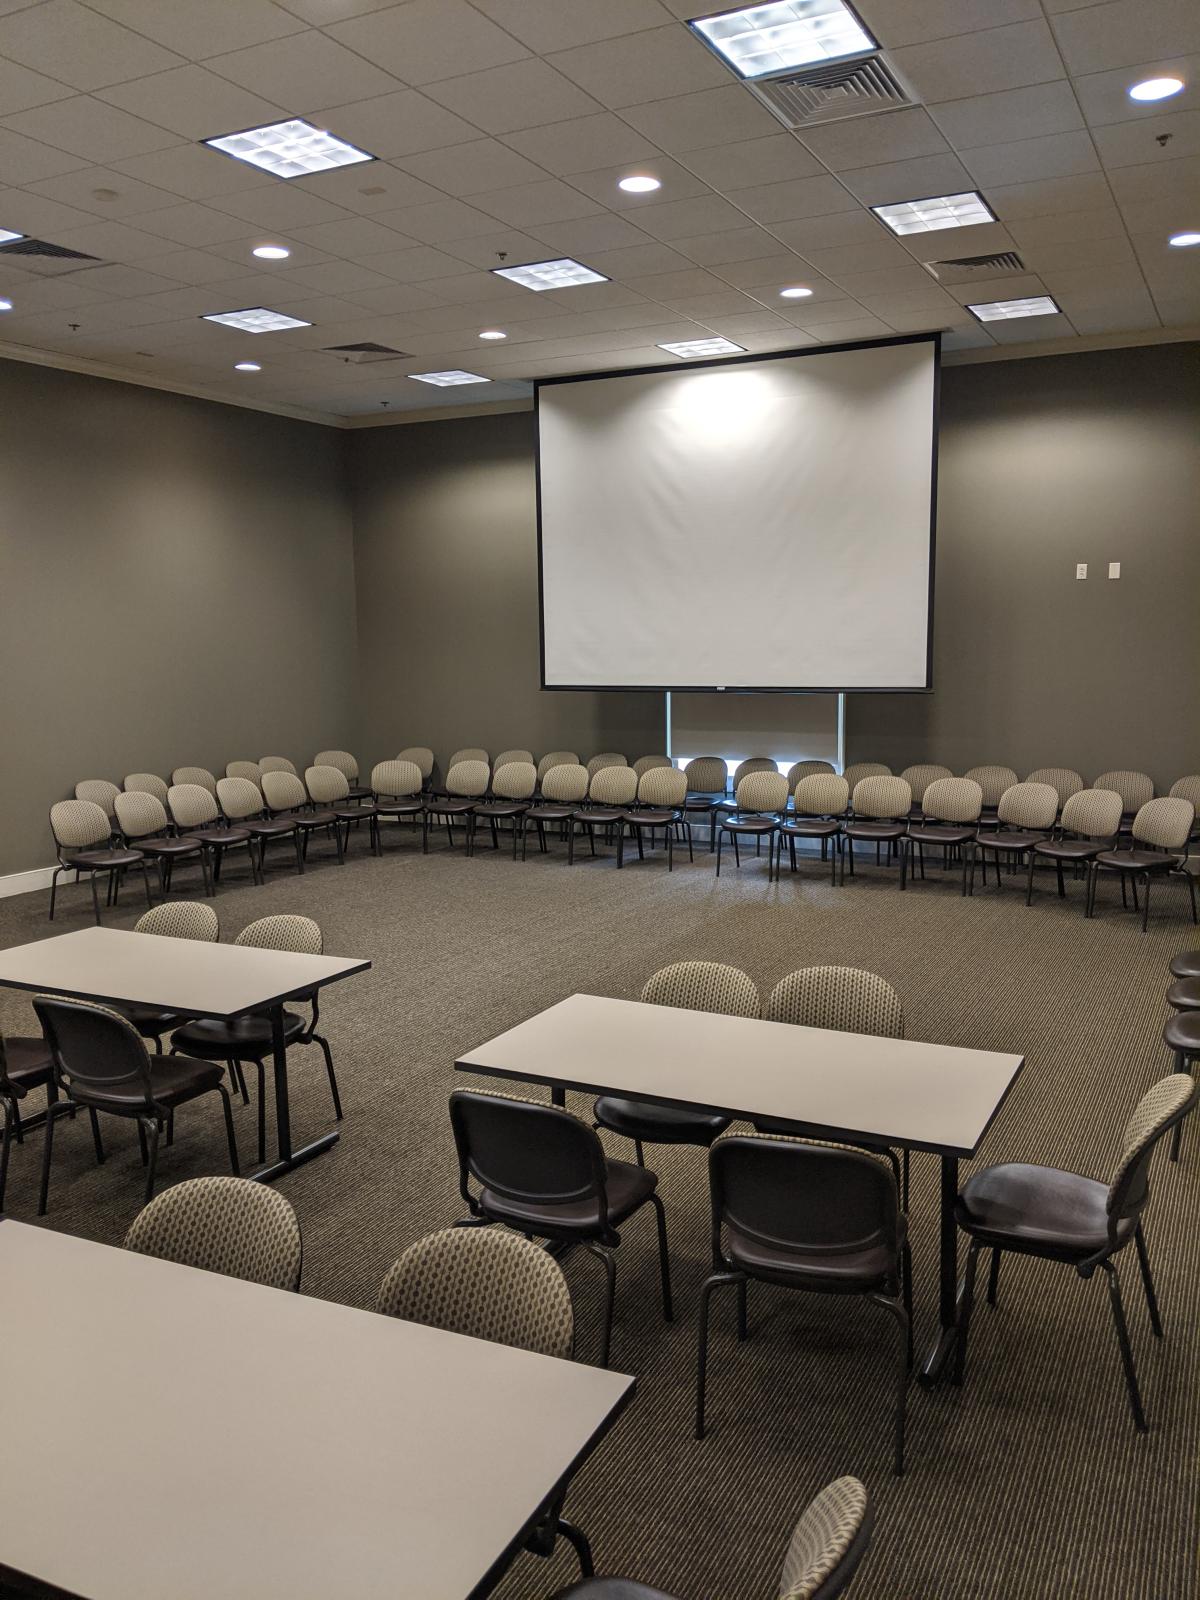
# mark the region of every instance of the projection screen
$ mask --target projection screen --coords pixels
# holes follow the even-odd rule
[[[536,390],[543,687],[550,688],[713,690],[922,690],[930,687],[938,338],[922,337],[685,367],[541,381]]]

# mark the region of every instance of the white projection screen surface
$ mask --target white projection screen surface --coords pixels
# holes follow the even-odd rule
[[[930,661],[938,342],[925,338],[700,366],[541,382],[537,389],[539,530],[543,683],[546,688],[916,690],[930,688]]]

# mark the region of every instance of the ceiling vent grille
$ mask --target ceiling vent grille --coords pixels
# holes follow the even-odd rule
[[[100,258],[48,242],[29,238],[23,238],[0,245],[0,254],[80,261],[94,261]]]
[[[374,342],[367,341],[324,348],[347,363],[362,364],[384,362],[402,358],[408,359],[408,353]]]
[[[752,92],[788,127],[794,129],[886,111],[914,103],[879,54],[809,68],[747,83]]]
[[[1019,255],[1012,250],[988,254],[929,262],[925,263],[926,269],[941,283],[955,284],[999,276],[1022,274],[1027,270]]]

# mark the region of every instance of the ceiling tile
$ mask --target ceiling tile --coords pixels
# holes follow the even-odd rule
[[[973,185],[965,167],[955,155],[946,154],[859,168],[842,174],[842,180],[850,191],[868,206],[956,193],[972,189]]]
[[[592,171],[571,174],[571,184],[612,210],[628,214],[711,193],[706,184],[670,157],[659,155],[652,159],[606,167]],[[620,179],[632,172],[657,178],[663,186],[660,190],[646,194],[632,194],[622,191],[618,186]]]
[[[1011,222],[1008,229],[1018,247],[1027,247],[1073,240],[1095,240],[1119,236],[1126,232],[1120,212],[1112,205],[1089,211],[1065,211]]]
[[[714,268],[716,274],[729,284],[750,290],[768,286],[773,287],[792,284],[813,284],[813,269],[809,263],[787,252],[781,252],[760,258],[716,264]]]
[[[0,58],[0,105],[6,114],[15,112],[69,97],[73,91],[66,86],[14,62]]]
[[[1066,65],[1072,73],[1083,74],[1136,64],[1158,55],[1200,51],[1200,7],[1191,0],[1112,0],[1106,4],[1097,4],[1056,17],[1055,29]]]
[[[1143,121],[1122,123],[1093,130],[1092,135],[1103,165],[1109,169],[1200,155],[1200,110],[1182,110]]]
[[[401,158],[420,152],[479,139],[479,130],[418,92],[411,90],[403,90],[324,110],[320,119],[323,126],[344,139],[381,158]]]
[[[806,257],[809,251],[871,242],[892,237],[870,212],[862,209],[772,224],[772,233],[786,245]]]
[[[747,227],[739,229],[672,240],[673,248],[700,265],[721,265],[734,262],[761,259],[772,254],[786,258],[789,254],[771,233],[757,227]]]
[[[450,277],[461,271],[461,264],[452,256],[427,245],[421,245],[371,257],[371,267],[389,277],[405,283],[436,280],[440,277]]]
[[[1157,328],[1162,325],[1149,291],[1144,288],[1137,288],[1117,295],[1080,298],[1067,293],[1063,295],[1060,303],[1074,328],[1081,335]]]
[[[591,264],[591,258],[594,253],[650,243],[644,231],[625,218],[610,213],[570,221],[541,224],[538,228],[539,237],[554,251],[566,256],[583,257]]]
[[[215,195],[264,187],[279,182],[270,175],[198,144],[178,145],[112,163],[115,170],[161,188],[184,199],[205,200]]]
[[[381,220],[398,231],[426,244],[437,244],[467,237],[490,234],[496,232],[494,217],[456,199],[446,198],[438,201],[417,206],[405,207],[381,214]]]
[[[923,108],[888,112],[886,116],[852,118],[808,130],[804,133],[804,143],[831,171],[838,172],[880,163],[947,153],[947,142]]]
[[[152,211],[139,219],[139,226],[143,229],[185,246],[207,246],[245,237],[251,230],[244,219],[228,215],[198,203],[190,203]]]
[[[214,197],[211,203],[213,208],[234,217],[239,217],[254,227],[289,229],[346,219],[348,214],[340,208],[308,192],[278,181],[267,187]]]
[[[740,85],[736,84],[631,107],[625,111],[625,120],[662,148],[671,152],[711,147],[759,137],[778,132],[778,124],[772,114]]]
[[[725,287],[719,292],[697,296],[677,295],[657,291],[657,303],[668,306],[682,315],[697,321],[705,321],[712,317],[728,317],[755,312],[762,309],[758,302],[741,290]],[[655,292],[647,287],[643,292],[649,294]]]
[[[608,107],[623,107],[720,87],[728,83],[729,71],[689,30],[673,25],[603,41],[552,55],[553,65]]]
[[[1015,242],[1008,230],[998,223],[972,225],[964,230],[941,230],[898,237],[896,241],[910,258],[922,263],[940,259],[957,259],[962,257],[996,253],[1015,249]]]
[[[161,189],[145,184],[125,174],[100,167],[87,167],[50,179],[41,181],[32,186],[36,193],[104,218],[119,218],[176,204],[175,196]]]
[[[959,150],[1076,130],[1083,127],[1083,120],[1071,86],[1066,80],[962,99],[930,107],[931,114],[951,143]]]
[[[821,164],[793,137],[785,132],[726,145],[680,153],[679,161],[711,187],[724,191],[798,179],[821,174]]]
[[[513,37],[462,0],[408,0],[385,11],[330,25],[327,32],[353,50],[393,72],[406,84],[420,85],[525,58],[530,53]]]
[[[280,40],[212,58],[208,63],[210,70],[285,107],[293,115],[393,92],[398,86],[390,74],[317,31],[309,29]]]
[[[670,304],[681,299],[730,293],[727,284],[720,278],[699,268],[690,267],[684,270],[647,276],[629,281],[627,286],[649,299]]]
[[[406,156],[395,163],[405,171],[446,193],[455,196],[514,186],[544,178],[542,170],[506,145],[491,139],[477,139],[468,142]]]
[[[804,253],[806,259],[822,274],[837,278],[843,274],[892,268],[905,269],[912,265],[912,257],[897,240],[881,237],[871,242],[828,249],[810,250]]]
[[[0,189],[0,226],[31,236],[53,241],[55,231],[60,227],[85,225],[94,220],[94,215],[42,192],[42,181],[52,184],[58,180],[42,180],[28,189]],[[15,264],[17,258],[8,256],[10,267]]]
[[[1053,80],[1066,75],[1047,22],[1039,19],[892,51],[890,59],[923,101],[933,103]]]
[[[469,118],[477,126],[492,134],[507,133],[601,112],[600,104],[543,60],[529,59],[443,81],[426,89],[429,96],[452,111]]]
[[[592,253],[588,263],[594,270],[608,277],[624,282],[637,277],[686,269],[690,264],[688,258],[669,246],[655,241],[644,244]]]
[[[1058,212],[1095,210],[1111,204],[1113,197],[1107,180],[1102,173],[1096,172],[1073,177],[1049,179],[1006,186],[989,186],[987,198],[992,210],[1006,223],[1025,218],[1046,216]]]
[[[790,182],[768,184],[729,191],[728,199],[748,216],[766,225],[807,217],[857,209],[855,198],[834,177],[824,175]]]
[[[372,271],[368,265],[350,261],[333,261],[323,265],[299,268],[287,275],[293,283],[324,295],[338,295],[391,287],[390,281],[385,275]]]
[[[602,165],[639,161],[659,154],[653,143],[622,120],[606,112],[508,134],[503,142],[549,172],[562,176],[593,170]]]
[[[356,164],[315,174],[310,177],[287,180],[291,186],[345,209],[361,214],[377,214],[406,205],[414,205],[444,199],[442,191],[402,170],[397,164],[377,161],[369,164]]]
[[[109,162],[169,146],[176,141],[176,136],[89,96],[77,96],[48,106],[32,109],[4,119],[5,127],[56,147],[87,161]],[[6,176],[13,181],[14,175],[6,170]]]
[[[1173,74],[1192,84],[1200,79],[1200,54],[1185,55],[1140,62],[1136,67],[1126,67],[1075,78],[1074,87],[1085,118],[1090,126],[1097,127],[1114,123],[1156,119],[1162,112],[1161,103],[1138,102],[1129,96],[1128,89],[1134,82],[1151,77]]]
[[[157,275],[182,282],[197,285],[218,282],[228,278],[230,270],[229,261],[202,250],[179,250],[163,255],[156,254],[153,258],[153,270]]]
[[[908,266],[861,272],[840,272],[834,275],[834,281],[850,295],[856,298],[878,292],[899,294],[907,291],[921,293],[929,287],[931,280],[924,268],[914,263]]]
[[[876,317],[862,316],[853,320],[822,323],[810,329],[822,344],[850,343],[872,338],[885,338],[893,331],[885,321]]]
[[[961,151],[962,158],[977,183],[987,188],[1060,177],[1068,177],[1097,170],[1099,162],[1089,131],[1053,135]]]
[[[301,28],[302,23],[267,0],[186,0],[88,0],[89,7],[190,59],[195,60],[280,38]]]
[[[513,227],[521,228],[534,227],[539,223],[570,220],[577,217],[594,214],[598,208],[595,201],[556,179],[547,179],[538,182],[520,185],[470,197],[477,207]]]
[[[98,98],[186,137],[199,140],[283,119],[287,113],[278,105],[249,92],[197,65],[187,65],[102,91]]]
[[[480,269],[490,269],[504,264],[505,260],[519,262],[534,260],[545,255],[545,245],[541,239],[513,230],[456,238],[452,247],[454,255],[463,262]]]
[[[300,227],[293,230],[294,237],[320,250],[352,260],[389,250],[394,250],[413,241],[398,239],[397,230],[370,218],[356,216],[336,221]]]
[[[16,185],[34,182],[76,169],[82,164],[80,159],[19,133],[0,127],[0,170],[6,183]]]
[[[544,54],[646,29],[660,27],[671,20],[670,15],[656,0],[605,0],[602,5],[593,0],[474,0],[475,7],[538,53]]]
[[[951,36],[1041,18],[1041,10],[1037,0],[858,0],[856,8],[874,35],[886,49],[944,39]]]
[[[178,56],[72,0],[44,0],[43,4],[33,5],[0,20],[0,54],[83,91],[124,81],[180,64]]]
[[[1158,200],[1178,201],[1194,222],[1197,194],[1200,190],[1200,157],[1188,157],[1177,160],[1167,160],[1145,165],[1118,168],[1110,173],[1108,181],[1119,205],[1127,203],[1144,204]]]
[[[667,241],[709,232],[741,228],[746,216],[727,200],[715,193],[666,203],[639,211],[638,222],[645,231],[658,239]]]
[[[88,269],[86,276],[86,286],[105,296],[132,297],[172,289],[177,286],[168,278],[153,271],[121,264],[110,264]]]
[[[1028,267],[1050,282],[1052,276],[1061,270],[1084,268],[1091,270],[1112,267],[1133,267],[1136,262],[1133,246],[1125,234],[1098,239],[1067,240],[1041,243],[1025,247],[1023,257]]]
[[[383,315],[395,314],[437,306],[440,302],[435,294],[414,284],[392,284],[389,288],[354,293],[352,297],[355,302],[371,312]]]
[[[104,291],[87,284],[86,275],[82,273],[63,278],[37,279],[26,275],[17,292],[5,274],[5,286],[11,296],[16,299],[19,311],[30,314],[51,310],[68,310],[105,299]]]
[[[165,253],[168,248],[153,230],[145,230],[145,224],[150,218],[162,216],[166,212],[153,212],[138,217],[138,228],[115,222],[94,222],[82,227],[61,229],[55,242],[113,262],[136,262],[159,253]]]
[[[1040,277],[1034,274],[1014,275],[978,280],[967,284],[949,285],[946,290],[954,299],[962,304],[988,303],[992,301],[1039,296],[1047,293],[1046,285]]]

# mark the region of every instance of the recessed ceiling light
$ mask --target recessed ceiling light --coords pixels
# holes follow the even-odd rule
[[[810,297],[814,292],[811,288],[800,286],[787,287],[780,291],[780,297],[791,299]]]
[[[10,300],[4,299],[0,299],[0,312],[7,312],[13,310],[13,304]]]
[[[287,259],[291,253],[288,248],[277,245],[263,245],[254,248],[252,254],[259,259],[268,260],[280,260]]]
[[[694,340],[659,344],[658,348],[665,350],[681,358],[700,357],[736,353],[744,353],[744,348],[721,336]]]
[[[286,329],[312,326],[309,322],[291,317],[282,313],[259,307],[238,310],[216,314],[205,314],[202,319],[250,333],[257,334]]]
[[[656,178],[646,175],[631,175],[619,180],[618,187],[623,191],[635,194],[641,194],[653,192],[661,188],[661,182]]]
[[[877,43],[842,0],[776,0],[770,3],[690,21],[688,25],[743,78],[753,78],[815,62],[825,62],[877,49]]]
[[[407,375],[415,380],[441,387],[484,383],[492,380],[461,370],[442,371]]]
[[[280,178],[292,178],[377,159],[371,155],[300,119],[291,120],[203,141],[208,146],[267,171]]]
[[[871,207],[872,211],[897,234],[904,235],[994,222],[996,218],[978,193],[973,191],[947,196],[932,197],[906,202]]]
[[[507,339],[507,335],[504,331],[493,329],[488,329],[480,332],[478,336],[481,340],[494,341]]]
[[[517,266],[491,269],[494,274],[535,291],[541,291],[609,281],[606,277],[569,258],[562,258]]]
[[[1034,296],[1025,298],[968,305],[967,309],[983,322],[1017,319],[1059,313],[1060,309],[1050,296]]]
[[[1168,98],[1180,92],[1184,87],[1183,80],[1174,76],[1162,76],[1144,80],[1132,86],[1128,92],[1130,98],[1140,102],[1151,102]]]
[[[19,240],[25,237],[23,233],[0,229],[0,244],[8,244]]]
[[[1168,242],[1172,247],[1185,248],[1200,245],[1200,232],[1188,231],[1171,236]]]
[[[259,363],[248,361],[235,363],[235,370],[241,372],[257,372],[262,370]]]

